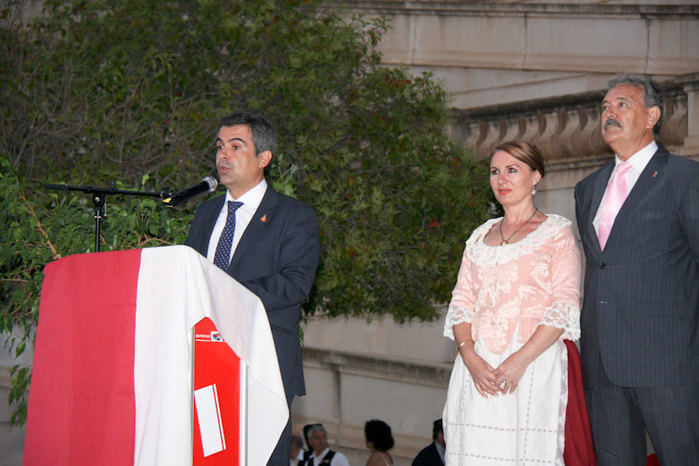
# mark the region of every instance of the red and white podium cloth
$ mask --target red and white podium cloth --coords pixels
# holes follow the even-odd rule
[[[264,308],[257,297],[186,245],[70,256],[46,265],[35,348],[24,452],[24,465],[190,465],[192,461],[192,331],[195,324],[207,316],[214,322],[223,338],[247,366],[247,464],[262,465],[266,463],[288,418],[288,410],[270,329]]]

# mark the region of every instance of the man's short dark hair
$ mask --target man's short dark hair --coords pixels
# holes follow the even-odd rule
[[[644,101],[646,108],[650,108],[654,106],[658,107],[660,111],[660,116],[656,124],[652,130],[657,137],[660,131],[663,114],[663,101],[659,86],[653,81],[645,75],[641,75],[626,73],[611,78],[608,83],[608,91],[619,85],[627,84],[636,87],[641,87],[644,91]]]
[[[441,418],[436,420],[433,423],[433,440],[436,440],[440,432],[443,433],[443,422]]]
[[[277,134],[272,124],[262,116],[246,112],[238,112],[225,116],[219,121],[216,132],[218,133],[222,127],[228,127],[240,125],[245,125],[249,127],[251,132],[256,156],[262,152],[266,151],[270,151],[273,156],[277,154],[278,142]],[[264,168],[264,173],[268,174],[271,167],[271,162]]]

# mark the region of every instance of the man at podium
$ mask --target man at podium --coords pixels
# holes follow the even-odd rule
[[[221,183],[227,187],[226,194],[207,201],[196,209],[185,244],[195,249],[260,298],[265,308],[270,324],[289,410],[294,396],[305,394],[299,331],[302,303],[310,292],[319,258],[319,244],[318,223],[315,211],[306,204],[277,192],[264,180],[278,145],[276,132],[268,121],[257,115],[240,112],[223,117],[218,125],[216,140],[216,166]],[[268,464],[288,465],[291,434],[291,415]],[[265,432],[250,432],[249,435],[265,435]]]

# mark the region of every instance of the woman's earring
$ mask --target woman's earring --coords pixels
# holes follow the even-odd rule
[[[535,196],[537,192],[536,187],[536,186],[535,184],[532,188],[531,193],[532,196]]]

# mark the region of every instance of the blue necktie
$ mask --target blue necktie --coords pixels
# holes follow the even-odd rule
[[[236,222],[235,211],[244,204],[242,202],[228,201],[228,210],[226,223],[219,239],[216,250],[214,260],[214,264],[223,270],[227,270],[230,262],[230,255],[235,227]]]

